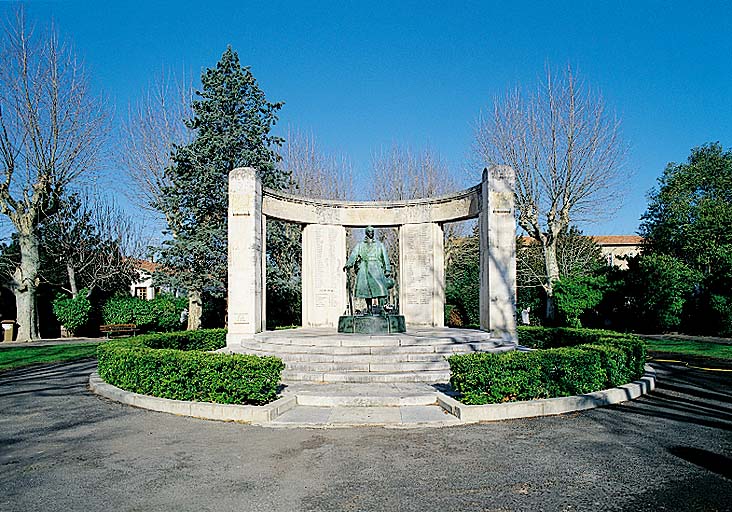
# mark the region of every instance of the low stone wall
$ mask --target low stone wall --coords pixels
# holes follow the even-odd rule
[[[645,373],[641,379],[622,386],[590,393],[584,395],[527,401],[508,402],[499,404],[479,405],[467,405],[441,393],[438,397],[438,403],[445,410],[467,423],[556,415],[595,408],[620,403],[637,398],[655,389],[656,372],[650,366],[645,365]]]
[[[204,419],[259,424],[271,421],[296,405],[295,397],[284,397],[262,406],[222,404],[206,402],[195,402],[167,399],[138,394],[121,389],[106,383],[95,372],[90,375],[89,386],[91,391],[106,398],[132,406],[155,411]]]

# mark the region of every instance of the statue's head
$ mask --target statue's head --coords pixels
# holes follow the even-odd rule
[[[371,226],[367,226],[365,230],[366,237],[372,239],[374,238],[374,228]]]

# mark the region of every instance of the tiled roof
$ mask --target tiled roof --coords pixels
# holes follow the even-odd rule
[[[135,260],[135,266],[139,269],[145,271],[151,274],[155,272],[158,268],[158,264],[154,262],[143,260]]]
[[[637,235],[590,235],[598,245],[602,246],[625,245],[629,245],[638,246],[642,244],[643,238]],[[533,243],[534,239],[528,236],[522,236],[521,239],[523,243]]]
[[[593,235],[592,237],[598,245],[602,246],[611,245],[641,245],[643,241],[643,237],[636,235]]]

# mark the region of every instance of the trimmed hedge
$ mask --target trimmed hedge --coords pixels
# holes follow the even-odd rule
[[[461,394],[461,401],[467,404],[483,404],[549,398],[584,394],[625,384],[643,376],[646,357],[645,343],[639,337],[612,332],[583,329],[548,329],[528,327],[519,329],[519,340],[522,344],[542,348],[531,352],[479,353],[452,356],[448,358],[451,370],[451,386]]]
[[[174,297],[168,294],[160,294],[150,301],[127,295],[115,296],[108,299],[102,307],[102,319],[105,324],[129,324],[133,323],[143,332],[154,331],[163,332],[176,331],[181,328],[181,312],[187,307],[187,299]]]
[[[131,392],[177,400],[211,402],[229,404],[264,404],[276,398],[284,364],[279,358],[237,354],[226,354],[207,352],[226,346],[226,330],[222,329],[150,334],[107,342],[98,347],[98,371],[101,378],[108,383]]]

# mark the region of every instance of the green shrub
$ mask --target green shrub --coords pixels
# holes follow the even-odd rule
[[[180,320],[181,313],[187,304],[186,298],[176,298],[167,294],[162,294],[149,301],[127,295],[112,297],[106,301],[102,309],[102,319],[105,324],[136,324],[140,331],[151,331],[166,332],[178,330],[182,327]]]
[[[554,284],[554,297],[558,313],[564,325],[576,328],[581,328],[580,316],[587,310],[596,307],[602,300],[604,291],[607,287],[607,279],[603,276],[581,276],[573,277],[563,277]]]
[[[75,334],[81,328],[87,324],[89,320],[92,307],[88,297],[88,290],[83,289],[78,292],[76,297],[67,297],[63,295],[59,295],[53,302],[53,311],[58,320],[70,333]]]
[[[581,328],[550,328],[531,326],[519,326],[517,329],[519,344],[536,349],[555,348],[590,343],[596,343],[602,340],[611,339],[613,340],[618,339],[636,338],[635,336],[608,330],[604,330]]]
[[[608,331],[581,329],[523,327],[518,330],[520,343],[542,349],[528,352],[513,352],[496,354],[480,353],[452,356],[448,359],[451,370],[451,386],[462,395],[462,402],[470,404],[482,404],[577,395],[588,393],[625,384],[643,375],[646,356],[645,344],[638,337]]]
[[[159,397],[179,400],[237,404],[263,404],[275,399],[284,365],[279,358],[237,354],[224,354],[208,352],[225,346],[226,331],[221,329],[155,334],[148,334],[101,344],[98,349],[98,370],[102,379],[110,384],[132,392]]]

